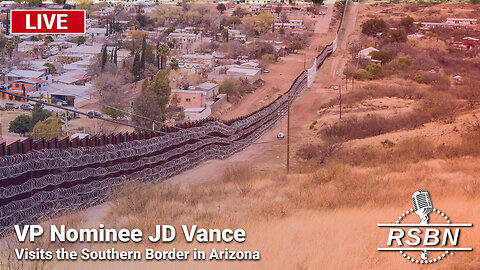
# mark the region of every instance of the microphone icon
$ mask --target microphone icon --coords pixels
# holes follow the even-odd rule
[[[412,200],[414,207],[415,212],[420,218],[420,224],[428,224],[429,217],[428,215],[433,211],[433,207],[428,191],[420,190],[419,190],[412,195]],[[422,250],[421,258],[424,260],[428,260],[428,251],[426,250]]]

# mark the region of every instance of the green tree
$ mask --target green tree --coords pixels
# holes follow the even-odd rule
[[[260,34],[269,32],[270,30],[274,29],[273,27],[276,20],[273,14],[269,13],[262,12],[258,14],[257,19],[257,25],[255,26],[255,30]]]
[[[401,28],[392,30],[390,32],[390,40],[392,43],[399,42],[405,42],[408,40],[406,32],[404,28],[402,26]]]
[[[61,131],[62,126],[62,122],[56,118],[53,118],[37,122],[33,128],[32,131],[32,136],[34,140],[38,140],[42,138],[45,138],[45,140],[50,140],[55,138],[61,136],[62,132]]]
[[[158,50],[157,54],[160,55],[160,59],[161,61],[158,68],[161,69],[165,69],[166,67],[166,59],[170,52],[170,48],[165,44],[161,44],[158,49]]]
[[[117,55],[118,48],[115,48],[113,59],[113,62],[116,66],[117,64],[117,60],[118,62]]]
[[[150,128],[152,127],[152,120],[162,122],[162,123],[166,120],[167,112],[168,114],[167,105],[170,100],[171,89],[169,83],[168,74],[166,71],[160,70],[153,76],[152,80],[145,79],[142,85],[141,94],[134,100],[134,112],[133,121],[140,126]]]
[[[408,16],[406,17],[402,17],[400,23],[400,27],[403,27],[407,33],[414,33],[415,31],[414,19],[412,17]]]
[[[311,1],[315,4],[323,4],[324,0],[313,0]]]
[[[137,80],[140,78],[141,70],[142,69],[141,67],[140,54],[137,52],[136,51],[134,58],[132,70],[133,75],[134,75]]]
[[[238,93],[237,89],[237,85],[236,81],[231,79],[227,79],[222,82],[219,87],[219,92],[227,95],[227,99],[229,100]]]
[[[365,69],[362,69],[362,68],[355,71],[354,76],[355,79],[366,80],[366,79],[371,80],[373,78],[372,74]]]
[[[45,43],[49,43],[54,42],[54,40],[52,36],[46,36],[44,39]]]
[[[381,61],[383,65],[384,64],[389,62],[392,60],[392,56],[390,52],[379,50],[381,51],[372,51],[370,54],[372,58],[373,59]]]
[[[38,41],[39,40],[37,36],[32,35],[30,38],[30,41]]]
[[[101,66],[101,70],[103,71],[107,62],[107,48],[105,44],[102,49]]]
[[[381,65],[374,63],[367,66],[366,69],[371,75],[372,73],[372,79],[378,79],[384,76],[383,71]]]
[[[74,43],[76,43],[78,45],[84,44],[86,40],[84,36],[79,36],[74,39]]]
[[[102,113],[109,116],[113,119],[116,120],[125,116],[126,115],[124,106],[120,104],[111,104],[107,107],[103,107],[102,109]]]
[[[221,3],[219,4],[218,4],[216,8],[217,8],[218,12],[219,11],[222,15],[225,10],[226,10],[226,6],[222,3]]]
[[[47,72],[50,74],[55,74],[56,72],[56,68],[53,64],[49,63],[45,63],[44,66],[48,68]]]
[[[288,49],[293,53],[295,53],[295,51],[302,49],[302,44],[300,42],[296,41],[289,43]]]
[[[175,27],[171,26],[169,27],[168,27],[166,32],[167,34],[168,35],[175,31]]]
[[[30,128],[34,128],[33,127],[37,122],[46,120],[47,119],[51,116],[51,112],[47,110],[44,110],[42,105],[39,103],[35,103],[34,107],[32,111],[32,124]]]
[[[177,59],[176,58],[172,58],[170,62],[170,68],[174,70],[177,70],[179,67],[179,63]]]
[[[30,115],[25,114],[17,116],[14,120],[10,121],[9,128],[9,132],[20,134],[23,136],[27,133],[31,131],[32,123],[32,116]]]
[[[388,31],[389,27],[387,23],[382,19],[369,19],[362,24],[362,33],[369,36],[375,36],[379,33],[385,33]]]

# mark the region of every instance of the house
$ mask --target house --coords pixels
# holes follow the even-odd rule
[[[366,59],[371,60],[372,58],[370,54],[375,51],[375,52],[379,51],[379,50],[373,47],[369,47],[367,48],[359,51],[359,52],[356,57],[356,58],[361,59]]]
[[[102,42],[106,40],[108,36],[107,33],[107,29],[105,28],[97,28],[91,27],[87,29],[86,28],[85,37],[88,41],[89,40],[96,42]]]
[[[236,40],[241,42],[245,42],[246,40],[246,35],[242,34],[241,34],[240,30],[236,30],[228,29],[228,40]]]
[[[207,70],[213,67],[214,63],[214,56],[211,54],[185,54],[178,59],[179,63],[179,68],[182,69],[189,71],[192,73],[195,73]]]
[[[175,48],[180,49],[186,48],[193,43],[201,39],[201,35],[199,34],[187,33],[183,33],[173,32],[168,35],[167,39],[174,44]]]
[[[460,25],[465,26],[473,26],[477,24],[477,19],[463,18],[447,18],[446,20],[446,24]]]
[[[203,119],[208,117],[211,113],[211,108],[209,107],[202,107],[198,108],[188,108],[184,110],[185,120],[195,121]]]
[[[462,40],[462,43],[467,47],[465,48],[469,49],[473,48],[480,44],[480,39],[471,37],[464,37]]]
[[[477,19],[461,18],[447,18],[445,22],[415,22],[416,25],[419,25],[421,30],[428,30],[435,27],[448,27],[452,28],[467,27],[472,27],[476,26],[477,22]]]
[[[86,75],[86,71],[82,70],[72,70],[58,76],[54,77],[52,79],[54,83],[58,83],[72,85],[85,85],[85,83],[89,81],[91,78],[90,76]]]
[[[226,72],[227,77],[230,79],[236,79],[245,78],[247,79],[249,83],[251,83],[255,82],[260,79],[261,70],[260,68],[256,68],[237,65],[232,65]]]
[[[205,83],[199,84],[201,85],[193,86],[189,87],[189,91],[190,90],[202,91],[205,92],[207,101],[208,100],[213,100],[219,93],[219,85],[215,83],[203,82]]]
[[[29,94],[30,97],[37,98],[41,96],[50,103],[55,104],[67,106],[71,106],[78,107],[88,103],[91,98],[90,94],[93,90],[93,86],[89,84],[83,85],[70,85],[57,83],[53,83],[46,86],[44,91],[38,91],[30,93]]]
[[[176,90],[172,89],[171,92],[171,100],[172,102],[174,98],[177,98],[178,106],[184,109],[189,108],[198,108],[205,107],[206,105],[206,98],[207,94],[205,91],[189,90]]]
[[[9,81],[13,81],[24,78],[33,78],[42,79],[40,78],[47,74],[44,73],[46,72],[40,71],[36,71],[19,69],[15,69],[9,72],[5,75],[7,79],[7,85]]]
[[[24,96],[28,97],[28,93],[44,89],[48,82],[44,80],[36,78],[22,78],[12,82],[7,89],[7,92]],[[21,101],[26,102],[29,100],[11,96],[3,93],[0,95],[0,99]]]
[[[275,28],[278,29],[282,28],[299,29],[306,29],[303,20],[299,19],[292,19],[287,22],[285,22],[277,21],[275,24]]]

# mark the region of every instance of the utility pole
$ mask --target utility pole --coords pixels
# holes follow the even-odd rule
[[[290,92],[288,92],[288,96],[287,111],[287,174],[289,174],[289,170],[290,166],[289,162],[290,150]]]
[[[339,97],[340,113],[339,117],[341,120],[342,114],[342,98],[341,85],[339,85]]]

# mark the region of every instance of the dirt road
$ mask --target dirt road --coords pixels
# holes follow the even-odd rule
[[[277,97],[288,90],[296,77],[305,69],[311,67],[315,58],[323,47],[331,42],[332,37],[328,35],[330,22],[333,15],[333,4],[327,4],[326,15],[318,15],[313,36],[309,47],[298,52],[281,58],[278,62],[268,67],[271,73],[265,73],[261,76],[265,84],[254,92],[245,96],[242,100],[228,111],[221,114],[220,118],[226,120],[245,115],[266,105],[272,101]]]
[[[262,166],[286,168],[286,140],[276,140],[276,136],[281,129],[285,133],[286,123],[285,117],[273,128],[267,132],[255,143],[240,152],[225,160],[211,160],[203,163],[193,169],[182,173],[169,179],[169,182],[178,184],[201,183],[208,181],[217,180],[223,177],[218,172],[223,168],[236,163],[258,161],[256,166]],[[311,107],[320,99],[324,98],[328,95],[335,95],[336,91],[326,88],[326,81],[332,81],[336,77],[335,72],[332,72],[345,56],[347,52],[348,37],[353,33],[358,12],[358,3],[354,3],[349,9],[346,15],[345,20],[344,31],[340,40],[338,50],[335,54],[329,69],[324,68],[320,69],[313,85],[308,89],[298,99],[292,107],[291,114],[291,137],[292,149],[295,149],[295,144],[299,141],[299,137],[305,136],[305,133],[311,120]],[[239,112],[238,116],[243,115],[249,112],[257,106],[259,102],[255,102],[255,98],[261,96],[269,89],[262,89],[246,97],[245,102],[240,103],[236,110],[225,116],[233,117]],[[294,66],[284,65],[276,67],[280,70],[289,69],[293,70],[298,68],[298,57],[284,59]],[[328,26],[323,25],[323,27],[316,27],[317,32],[314,41],[320,41],[328,30]],[[299,69],[293,79],[289,81],[288,86],[283,90],[286,91],[295,77],[303,70]],[[309,63],[313,63],[313,58],[314,52],[310,50],[306,50],[312,57]],[[332,16],[333,5],[329,5],[329,16]],[[329,76],[321,75],[326,69]],[[278,78],[278,80],[286,80],[283,78]],[[259,104],[268,104],[263,102]]]

